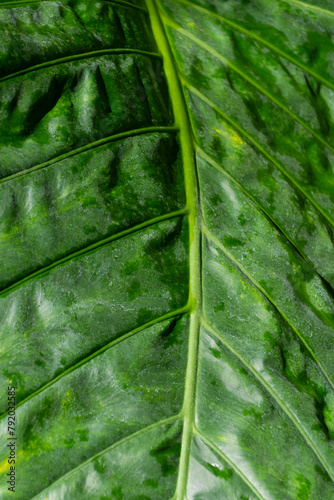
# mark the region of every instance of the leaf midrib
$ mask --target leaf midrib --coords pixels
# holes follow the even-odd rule
[[[186,492],[187,488],[187,478],[189,466],[190,448],[193,434],[196,433],[195,418],[197,375],[198,365],[198,354],[200,335],[199,326],[202,320],[198,317],[196,321],[197,332],[190,331],[190,341],[187,372],[185,384],[185,389],[184,408],[187,408],[187,403],[192,397],[191,410],[188,414],[188,420],[192,419],[192,424],[187,427],[187,411],[184,411],[184,422],[183,441],[182,445],[179,469],[179,477],[176,492],[172,499],[182,499],[187,498]],[[161,32],[156,34],[157,30],[153,30],[156,38],[163,37],[163,50],[161,50],[161,46],[158,42],[158,47],[162,54],[165,65],[165,71],[172,101],[173,101],[173,89],[181,92],[182,107],[177,109],[178,113],[184,113],[186,117],[183,126],[185,126],[189,134],[189,140],[194,148],[194,142],[186,106],[185,106],[181,89],[183,80],[178,68],[173,66],[173,56],[165,30],[163,22],[159,15],[155,2],[159,5],[159,0],[146,0],[148,5],[152,24],[160,26]],[[274,399],[278,401],[284,411],[296,426],[304,440],[323,465],[329,476],[333,479],[330,466],[317,450],[317,447],[300,426],[297,417],[286,408],[284,403],[265,382],[265,387]],[[247,271],[240,267],[239,262],[235,262],[242,272],[246,271],[246,274],[249,278],[254,286],[258,288],[270,301],[278,311],[281,316],[290,324],[289,319],[279,310],[272,300],[257,282],[255,282],[252,276],[248,276]],[[184,171],[185,179],[185,183],[187,183],[187,175],[195,175],[195,182],[193,187],[195,194],[197,191],[197,173],[194,161],[192,170],[185,165]],[[239,475],[259,498],[263,499],[263,497],[236,466],[233,464],[235,470]],[[323,143],[323,139],[315,133],[296,116],[288,110],[286,111],[294,118],[316,138]],[[201,276],[198,280],[199,289],[198,294],[199,301],[196,304],[192,314],[198,314],[201,310]],[[314,201],[310,198],[299,185],[298,187],[306,198],[328,219],[328,217]],[[306,346],[315,360],[328,381],[333,386],[323,367],[315,357],[307,344]],[[201,235],[203,228],[199,228],[194,221],[194,229],[199,232],[198,237],[199,246],[201,244]],[[201,213],[200,202],[200,194],[198,193],[199,198],[196,207],[196,212],[198,215],[198,224],[200,220],[199,215]],[[200,259],[201,251],[199,247],[198,253],[200,273],[201,273],[201,266]],[[295,332],[305,345],[305,342],[296,329],[292,327]],[[193,263],[190,256],[190,282]],[[191,388],[192,392],[190,392],[187,386],[189,381],[191,375]],[[254,373],[251,368],[254,377],[259,380],[260,374]],[[278,164],[277,166],[286,176],[287,174]],[[278,102],[278,105],[285,110],[285,106]],[[187,199],[192,194],[187,191]],[[292,177],[291,182],[296,185],[295,181]],[[179,130],[183,130],[181,122]],[[165,21],[165,15],[163,12],[162,17]],[[276,98],[271,100],[276,104]],[[171,25],[167,20],[166,25]],[[195,269],[196,275],[199,269]],[[168,79],[169,70],[171,75]],[[202,223],[203,225],[203,217],[201,216]],[[223,246],[219,243],[219,247]],[[331,220],[328,221],[333,224]],[[196,349],[194,346],[196,342]]]
[[[177,69],[179,79],[188,90],[197,96],[210,107],[219,114],[240,134],[247,138],[257,149],[262,155],[270,160],[289,180],[295,187],[315,208],[326,220],[334,229],[334,220],[302,186],[257,140],[230,117],[223,112],[214,102],[191,84],[181,72]],[[183,33],[196,43],[200,41],[200,45],[205,45],[205,50],[209,50],[218,59],[223,61],[235,71],[240,72],[235,65],[232,65],[216,51],[186,30],[185,30],[172,21],[168,20],[168,26]],[[279,106],[298,122],[303,127],[326,147],[334,152],[334,147],[325,141],[302,120],[277,100],[272,98],[271,94],[267,93],[272,101]],[[258,83],[250,79],[255,88],[262,88]],[[246,76],[243,72],[241,76]],[[248,75],[246,79],[249,80]]]
[[[175,497],[180,498],[186,498],[186,491],[190,452],[191,437],[196,434],[232,466],[240,476],[259,498],[264,500],[264,498],[249,481],[247,477],[205,436],[200,431],[195,429],[194,421],[195,409],[196,379],[198,360],[199,330],[201,307],[201,244],[200,209],[197,197],[197,176],[194,158],[194,144],[187,109],[185,104],[181,86],[181,82],[177,75],[177,71],[174,66],[172,52],[156,4],[160,0],[146,0],[156,40],[164,61],[168,84],[175,115],[179,120],[176,124],[180,129],[181,142],[183,158],[187,206],[187,211],[174,212],[174,217],[188,213],[190,232],[189,242],[190,250],[190,291],[189,304],[191,308],[191,324],[190,329],[188,362],[186,375],[184,405],[181,413],[155,423],[128,436],[105,449],[70,471],[36,495],[36,498],[86,465],[93,460],[131,439],[151,429],[169,422],[173,422],[180,418],[184,417],[184,425],[178,482]],[[126,235],[155,223],[156,219],[163,220],[170,218],[171,213],[166,215],[146,222],[116,235],[113,240]],[[138,328],[113,342],[102,350],[109,349],[114,343],[118,343],[137,333]],[[83,249],[79,251],[81,256],[96,248]],[[48,272],[49,267],[55,267],[54,263],[37,274]],[[70,260],[78,255],[71,254],[66,260]],[[0,295],[13,288],[9,287],[7,290],[3,290]],[[215,333],[216,337],[223,341],[219,334]],[[293,3],[302,4],[302,2],[292,0]],[[107,244],[98,242],[99,247]],[[72,372],[78,366],[74,365],[71,369]],[[164,320],[157,318],[154,323]],[[175,310],[168,315],[177,314]],[[141,331],[148,326],[144,325],[140,330]],[[22,282],[33,278],[27,277]],[[16,288],[21,282],[12,286]],[[63,262],[57,261],[56,266]],[[161,58],[160,54],[153,55]],[[58,378],[50,383],[51,386]],[[178,309],[177,313],[184,312]]]
[[[236,464],[230,460],[230,458],[226,455],[206,436],[196,427],[194,427],[194,434],[197,434],[200,439],[226,462],[233,469],[260,500],[266,500],[255,486],[242,471],[238,468]]]
[[[180,130],[180,138],[184,171],[184,178],[186,198],[186,203],[189,210],[188,220],[189,224],[189,302],[192,306],[190,318],[188,356],[185,380],[185,387],[183,408],[182,412],[184,416],[183,430],[179,471],[175,495],[179,498],[186,498],[188,473],[195,412],[196,386],[200,324],[201,296],[201,238],[199,212],[198,186],[191,127],[180,80],[179,80],[173,55],[158,8],[158,0],[146,0],[154,36],[159,50],[163,58],[165,72],[176,123]]]

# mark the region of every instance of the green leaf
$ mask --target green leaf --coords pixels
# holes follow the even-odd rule
[[[333,93],[334,16],[329,0],[226,0],[30,0],[13,2],[0,1],[0,311],[1,382],[0,387],[0,497],[6,499],[77,500],[186,500],[331,500],[334,496],[334,122]],[[15,463],[9,461],[8,390],[15,386]],[[15,495],[10,489],[10,467],[15,466]]]

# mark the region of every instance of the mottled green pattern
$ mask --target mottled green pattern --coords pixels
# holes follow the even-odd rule
[[[0,374],[0,442],[6,444],[7,385],[15,385],[17,402],[17,454],[16,499],[21,500],[329,500],[334,499],[334,100],[334,14],[330,0],[307,3],[297,0],[47,0],[16,2],[0,0]],[[0,497],[6,500],[14,496],[7,490],[8,454],[4,444],[0,451]]]
[[[104,145],[81,153],[53,164],[36,172],[16,178],[0,185],[0,208],[2,215],[0,222],[2,234],[0,239],[1,287],[3,288],[28,274],[65,256],[69,253],[146,221],[173,211],[182,209],[184,205],[183,192],[180,187],[182,181],[178,146],[174,134],[148,133],[122,140],[110,142]]]
[[[30,168],[44,167],[65,155],[72,155],[82,148],[92,148],[95,142],[117,134],[127,132],[146,127],[170,125],[172,120],[170,112],[167,90],[162,73],[161,62],[157,57],[134,54],[108,54],[54,65],[1,82],[2,90],[0,100],[1,125],[0,162],[0,174],[3,181],[11,175]]]
[[[2,340],[2,391],[6,392],[7,380],[11,379],[16,387],[18,400],[20,400],[96,350],[130,331],[185,305],[187,301],[187,282],[186,233],[182,228],[180,219],[173,219],[104,245],[93,251],[54,267],[51,271],[39,275],[7,294],[1,301],[1,313],[4,320],[0,328]],[[14,366],[12,360],[12,349],[16,349]],[[2,408],[7,402],[2,398]]]
[[[62,378],[58,382],[31,399],[17,411],[23,439],[21,444],[22,456],[20,463],[20,489],[21,497],[31,497],[69,471],[93,457],[122,439],[150,425],[178,414],[182,407],[184,374],[186,357],[185,352],[187,345],[187,320],[169,320],[146,330],[104,352]],[[38,481],[34,484],[28,479],[38,475]],[[57,467],[45,467],[46,463],[57,464]]]
[[[120,443],[114,448],[107,449],[102,454],[83,464],[80,468],[57,483],[50,489],[36,496],[36,500],[66,500],[70,498],[74,500],[105,500],[114,499],[145,500],[149,498],[171,498],[173,494],[177,477],[179,459],[181,444],[182,424],[179,420],[172,424],[166,424],[162,421],[158,427],[151,429],[147,429],[144,433],[132,436],[130,440]]]
[[[0,12],[1,33],[0,38],[0,46],[1,76],[4,77],[16,72],[25,70],[32,66],[38,65],[68,56],[75,56],[105,49],[118,48],[129,48],[147,50],[155,49],[155,43],[149,27],[149,19],[145,10],[133,12],[128,8],[109,1],[85,0],[65,0],[60,1],[42,0],[30,3],[26,2],[15,6],[15,1],[8,7],[3,6]],[[132,2],[139,7],[142,2]]]

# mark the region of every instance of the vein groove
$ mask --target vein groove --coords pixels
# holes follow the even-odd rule
[[[34,497],[39,497],[82,469],[90,463],[115,448],[157,427],[174,422],[183,417],[184,423],[178,482],[175,497],[186,498],[187,478],[192,437],[195,433],[213,450],[227,462],[260,500],[266,500],[238,467],[208,438],[194,426],[196,385],[198,359],[201,293],[201,265],[200,244],[201,240],[199,224],[200,212],[191,128],[177,72],[174,66],[173,56],[157,6],[160,0],[147,0],[148,10],[131,4],[123,0],[101,1],[129,7],[149,13],[158,46],[163,56],[172,103],[177,118],[176,127],[149,127],[113,135],[87,145],[43,163],[1,179],[1,183],[35,172],[70,157],[111,142],[136,135],[154,132],[180,131],[185,178],[187,205],[185,209],[160,216],[118,233],[70,254],[6,287],[0,291],[1,296],[65,263],[157,223],[173,218],[188,215],[190,230],[190,296],[187,305],[153,320],[123,335],[72,366],[19,403],[17,407],[21,406],[69,374],[99,355],[147,328],[170,318],[190,312],[191,316],[188,359],[185,384],[185,392],[182,413],[154,423],[116,442],[83,462],[58,479]],[[330,466],[317,450],[316,445],[281,398],[252,366],[213,328],[204,320],[203,325],[232,352],[236,355],[239,359],[277,402],[296,427],[303,438],[316,455],[334,481]],[[275,104],[288,114],[327,148],[334,152],[333,147],[288,108],[251,78],[204,42],[171,21],[167,21],[168,25],[182,33],[216,57],[247,81]],[[216,111],[259,150],[262,155],[269,159],[334,227],[334,222],[303,189],[297,182],[253,137],[230,118],[209,99],[182,78],[186,87]],[[44,68],[76,60],[111,54],[137,54],[150,57],[162,57],[157,53],[131,49],[106,49],[48,61],[0,78],[1,82]],[[306,347],[333,388],[333,384],[303,337],[262,287],[243,266],[202,223],[203,232],[249,279],[253,285],[265,296],[294,331]],[[186,0],[178,1],[217,18],[257,40],[311,74],[334,90],[334,85],[304,66],[286,53],[263,39],[234,23],[199,6],[193,6]],[[210,157],[198,147],[198,154],[229,178],[258,206],[273,223],[277,225],[260,205],[242,186]],[[33,0],[27,0],[16,2],[8,2],[0,6],[30,3],[37,3]],[[334,15],[334,13],[318,7],[310,5],[315,10]],[[297,0],[289,1],[302,6],[309,5]],[[299,253],[298,249],[279,227],[282,232]]]
[[[183,209],[181,210],[172,212],[149,220],[130,228],[110,236],[70,254],[54,262],[53,263],[38,270],[10,285],[0,291],[0,296],[3,296],[27,282],[32,280],[61,265],[78,257],[100,248],[122,238],[130,235],[157,223],[174,218],[184,216],[188,214],[188,209]]]
[[[279,223],[275,221],[271,215],[267,213],[265,209],[242,185],[209,155],[200,148],[196,141],[195,145],[197,154],[224,175],[240,189],[263,213],[277,230],[279,232],[284,236],[293,248],[302,258],[307,264],[311,266],[314,272],[322,279],[326,279],[315,267],[313,263],[309,259],[297,246],[280,225]]]
[[[156,132],[160,133],[177,132],[180,130],[174,126],[153,126],[151,127],[145,127],[115,134],[93,142],[81,147],[70,151],[59,156],[51,159],[45,162],[7,176],[0,179],[0,184],[5,183],[19,177],[24,176],[57,163],[63,160],[98,147],[99,147],[108,143],[132,137]]]
[[[307,433],[300,424],[298,420],[280,397],[269,385],[257,371],[253,369],[253,367],[223,338],[220,333],[203,319],[202,322],[203,326],[227,347],[247,368],[268,392],[294,424],[297,429],[305,441],[315,454],[333,481],[334,481],[334,473],[332,472],[330,464],[322,457],[320,452],[318,452],[317,447]]]
[[[83,59],[87,59],[107,55],[120,55],[125,54],[136,55],[141,55],[154,58],[160,58],[160,55],[156,53],[137,49],[123,48],[117,48],[113,49],[107,49],[78,54],[57,59],[38,64],[0,78],[0,82],[1,82],[21,76],[30,72],[61,64]]]

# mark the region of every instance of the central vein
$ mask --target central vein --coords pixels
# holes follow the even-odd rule
[[[175,125],[179,127],[184,173],[187,208],[189,212],[189,274],[190,278],[189,301],[191,308],[188,358],[186,374],[184,401],[182,413],[184,418],[183,434],[177,487],[175,497],[179,500],[186,498],[186,491],[190,452],[195,413],[195,396],[200,321],[201,299],[201,241],[195,159],[191,130],[187,111],[180,82],[178,78],[174,60],[156,4],[154,0],[146,0],[153,31],[158,48],[163,58],[164,66],[175,118]]]

